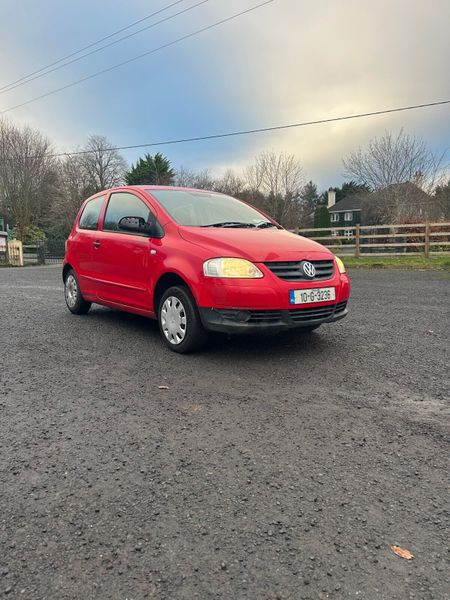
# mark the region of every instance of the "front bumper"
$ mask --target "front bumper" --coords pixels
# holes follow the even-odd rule
[[[277,310],[218,309],[214,308],[199,308],[200,315],[203,325],[207,330],[232,334],[249,333],[279,332],[291,329],[310,327],[332,322],[342,319],[348,314],[347,301],[307,308],[296,308]]]

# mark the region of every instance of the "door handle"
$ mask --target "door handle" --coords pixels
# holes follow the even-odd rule
[[[93,244],[94,247],[97,248],[100,246],[100,241],[94,241]]]

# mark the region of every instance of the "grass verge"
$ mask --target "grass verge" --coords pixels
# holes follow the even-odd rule
[[[435,256],[427,258],[421,256],[383,257],[364,257],[360,258],[348,257],[341,257],[347,268],[374,268],[397,269],[426,270],[439,270],[450,271],[450,253],[443,256]]]

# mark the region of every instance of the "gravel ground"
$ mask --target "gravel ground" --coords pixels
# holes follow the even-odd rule
[[[59,266],[0,270],[0,596],[34,599],[246,599],[259,600],[323,598],[406,599],[450,598],[449,557],[448,453],[449,347],[449,274],[429,272],[354,271],[349,317],[309,335],[292,334],[271,338],[215,338],[203,353],[181,357],[163,348],[155,322],[96,306],[84,318],[71,315],[64,306]],[[389,547],[393,544],[409,549],[415,557],[410,562],[395,555]]]

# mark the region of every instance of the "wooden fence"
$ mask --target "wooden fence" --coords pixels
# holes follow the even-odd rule
[[[10,240],[7,245],[7,254],[6,258],[8,263],[13,266],[24,266],[23,249],[22,242],[17,240]]]
[[[294,232],[312,239],[331,249],[336,255],[357,257],[368,256],[398,256],[399,254],[431,256],[450,252],[450,222],[428,222],[416,224],[392,224],[363,226],[359,225],[347,227],[333,227],[310,229],[299,229]]]
[[[40,242],[36,244],[23,246],[25,264],[36,264],[40,265],[54,263],[58,263],[63,260],[65,252],[65,246],[64,241],[57,240],[52,242]]]
[[[27,244],[23,245],[23,249],[24,261],[25,264],[45,264],[43,253],[43,247],[39,244]]]

